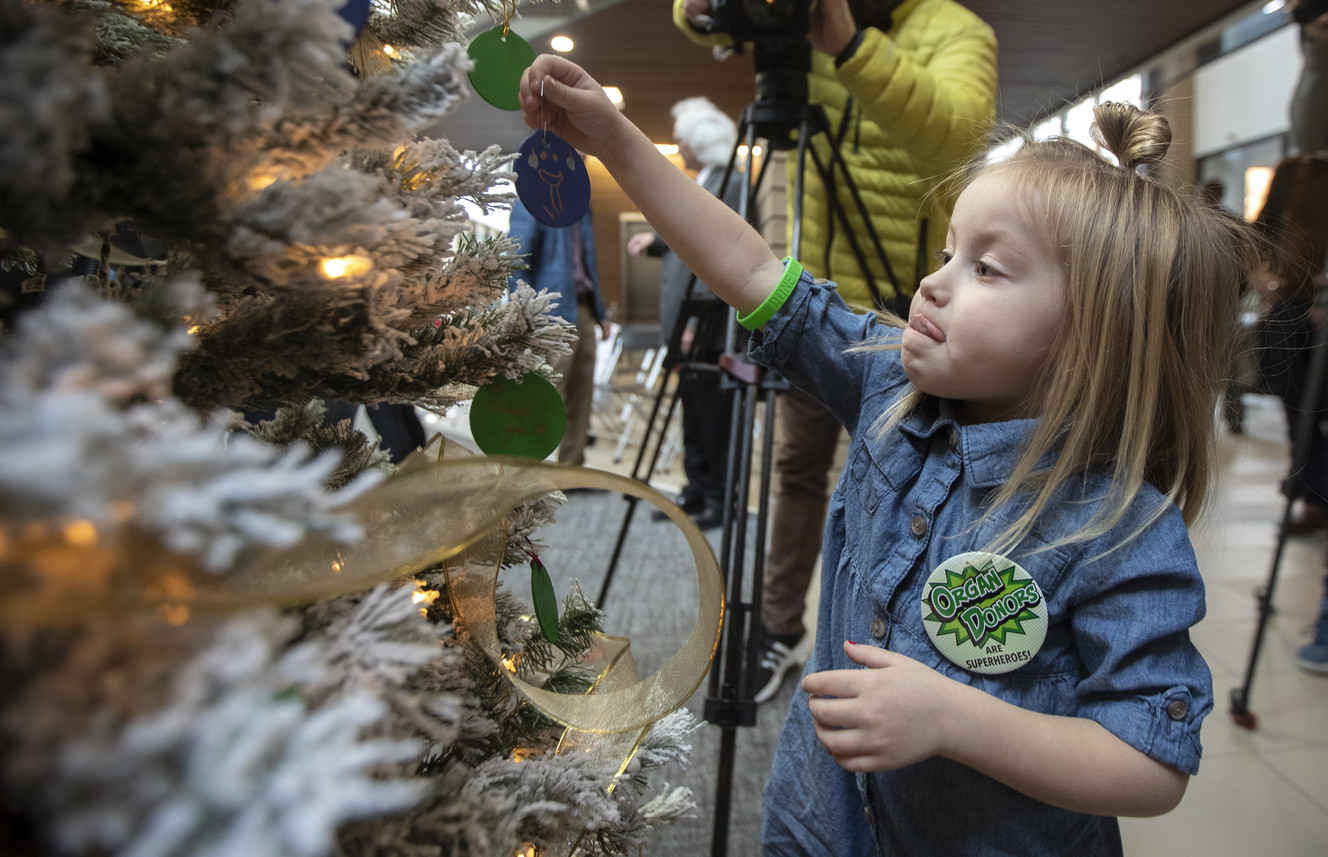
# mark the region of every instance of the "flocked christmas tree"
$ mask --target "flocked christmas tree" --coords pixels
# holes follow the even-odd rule
[[[583,854],[634,852],[652,827],[691,809],[684,790],[648,795],[643,771],[687,754],[685,715],[659,721],[612,792],[615,771],[585,755],[552,753],[561,730],[524,703],[454,618],[440,570],[295,607],[259,604],[190,611],[188,575],[225,582],[248,558],[314,537],[352,543],[364,533],[344,503],[390,477],[391,464],[346,422],[325,425],[323,401],[406,404],[439,411],[467,399],[489,378],[544,371],[573,337],[540,293],[504,290],[517,258],[505,239],[467,236],[463,198],[484,209],[505,201],[494,180],[510,159],[496,150],[458,153],[446,141],[416,138],[467,96],[462,26],[469,17],[502,13],[484,0],[246,0],[79,0],[47,4],[0,0],[0,273],[12,284],[0,344],[0,737],[4,794],[0,852],[153,855],[488,855],[527,852],[574,840]],[[517,598],[497,599],[499,637],[516,662],[556,686],[574,688],[594,678],[576,667],[598,627],[599,613],[575,594],[564,603],[557,640],[545,641]],[[506,533],[514,563],[556,509],[557,494],[514,509]],[[90,258],[91,274],[69,269],[72,246]]]

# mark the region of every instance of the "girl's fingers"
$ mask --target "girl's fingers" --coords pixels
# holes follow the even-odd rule
[[[877,646],[854,643],[845,641],[844,650],[848,657],[854,662],[870,668],[883,668],[899,662],[900,656],[885,649]]]
[[[822,726],[833,729],[842,729],[851,727],[856,725],[856,719],[853,715],[853,706],[851,700],[829,699],[815,697],[809,700],[809,709],[818,727]]]
[[[859,694],[861,685],[862,671],[857,669],[844,669],[842,670],[830,670],[809,674],[803,677],[801,686],[804,691],[813,696],[845,698],[852,698]]]

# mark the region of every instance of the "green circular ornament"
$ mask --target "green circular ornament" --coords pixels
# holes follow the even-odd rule
[[[513,455],[542,460],[556,449],[566,429],[566,411],[564,403],[555,386],[539,373],[529,372],[516,382],[501,376],[480,388],[472,401],[470,412],[470,430],[479,448],[487,455]]]
[[[491,105],[501,109],[515,111],[520,109],[518,96],[521,77],[525,69],[533,63],[536,53],[531,45],[509,28],[504,36],[503,26],[499,25],[482,33],[472,40],[466,52],[475,62],[468,76],[477,94]]]
[[[969,552],[949,558],[933,571],[924,588],[921,604],[923,624],[934,645],[948,659],[965,670],[985,674],[1002,674],[1019,668],[1034,658],[1044,642],[1048,623],[1046,601],[1037,583],[1021,566],[1002,556],[986,552]]]

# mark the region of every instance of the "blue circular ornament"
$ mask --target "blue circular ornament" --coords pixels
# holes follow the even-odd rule
[[[355,28],[357,34],[362,31],[372,10],[371,0],[347,0],[338,11],[340,17]]]
[[[537,221],[552,227],[568,227],[580,221],[589,208],[591,188],[587,170],[579,154],[567,141],[549,131],[537,131],[521,144],[515,165],[517,194],[524,206]]]

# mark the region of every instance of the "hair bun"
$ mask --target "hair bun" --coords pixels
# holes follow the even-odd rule
[[[1117,159],[1121,167],[1131,171],[1138,166],[1160,162],[1167,152],[1173,137],[1169,122],[1161,115],[1144,111],[1130,104],[1114,102],[1103,102],[1094,109],[1094,123],[1091,134],[1095,142],[1112,153]]]

